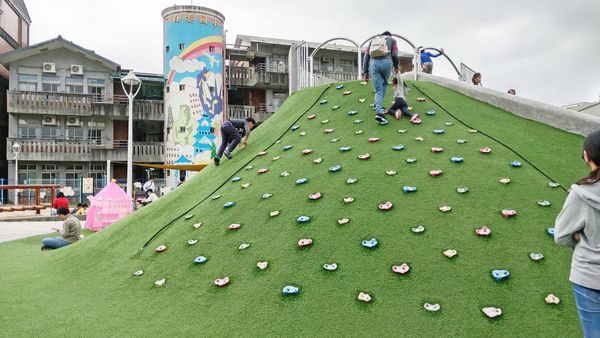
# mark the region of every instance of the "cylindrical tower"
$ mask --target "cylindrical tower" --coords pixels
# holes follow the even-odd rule
[[[221,141],[220,126],[223,121],[224,97],[224,22],[225,18],[221,13],[208,8],[196,6],[173,6],[163,10],[164,94],[165,134],[165,164],[175,164],[184,165],[208,163],[216,154],[216,150]],[[171,170],[167,176],[167,186],[174,187],[182,173],[178,170]]]

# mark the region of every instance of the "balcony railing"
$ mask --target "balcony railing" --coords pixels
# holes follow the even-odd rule
[[[21,113],[50,115],[54,114],[59,115],[87,116],[91,115],[121,118],[126,118],[128,113],[128,101],[125,97],[119,96],[61,93],[46,92],[10,91],[7,91],[7,107],[9,113]],[[164,120],[164,106],[163,101],[157,100],[134,100],[133,110],[134,114],[134,119],[160,121]]]
[[[127,140],[121,140],[110,141],[104,140],[63,140],[59,139],[47,140],[16,138],[7,138],[7,159],[12,160],[14,156],[11,147],[15,142],[21,144],[21,149],[19,155],[19,160],[42,161],[104,161],[108,160],[121,161],[127,161]],[[133,142],[133,151],[134,161],[147,162],[164,162],[164,144],[161,142]]]
[[[258,106],[232,105],[228,105],[228,118],[244,119],[248,117],[252,117],[258,122],[263,122],[272,115],[276,108],[271,105],[262,104]]]

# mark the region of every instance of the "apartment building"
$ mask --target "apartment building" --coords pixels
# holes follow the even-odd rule
[[[278,109],[289,95],[289,56],[292,45],[307,45],[310,54],[319,46],[319,43],[244,35],[237,35],[234,45],[227,48],[226,53],[226,74],[228,94],[228,103],[227,107],[228,117],[243,118],[250,116],[254,117],[259,122],[263,121]],[[320,83],[328,83],[355,80],[358,72],[357,53],[356,47],[337,44],[325,44],[315,55],[313,59],[314,75],[318,78]],[[400,52],[400,58],[401,72],[412,71],[413,54]]]
[[[24,1],[20,0],[0,0],[0,54],[20,48],[25,47],[29,44],[29,28],[31,24],[31,20]],[[9,72],[4,66],[0,65],[0,159],[6,158],[6,139],[8,135],[8,117],[6,109],[6,91],[8,88],[8,82]],[[3,159],[0,163],[0,177],[7,177],[8,165]]]
[[[126,180],[128,124],[128,101],[123,91],[120,80],[128,71],[120,69],[120,65],[59,36],[56,38],[0,55],[0,63],[10,71],[8,90],[6,91],[9,132],[5,148],[9,165],[8,182],[14,182],[15,164],[12,145],[16,143],[20,145],[18,157],[18,184],[51,183],[71,187],[75,191],[74,199],[80,198],[81,179],[85,177],[93,178],[96,192],[103,187],[109,177]],[[142,81],[142,87],[133,104],[134,121],[133,132],[134,162],[163,163],[163,74],[152,74],[136,73]],[[134,181],[145,181],[147,174],[143,168],[135,168]],[[159,176],[163,171],[155,171]]]

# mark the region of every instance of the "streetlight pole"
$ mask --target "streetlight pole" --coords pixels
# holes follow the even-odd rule
[[[15,155],[15,185],[18,185],[18,157],[20,150],[21,146],[17,143],[13,143],[12,149]],[[14,191],[15,197],[14,201],[14,205],[17,206],[18,204],[18,189],[15,188]]]
[[[122,87],[128,99],[128,135],[127,158],[127,192],[128,196],[133,197],[133,191],[132,187],[133,183],[133,171],[132,167],[133,157],[133,100],[141,88],[141,80],[130,70],[128,74],[124,77],[121,80]],[[129,91],[126,90],[125,85],[129,85]],[[138,86],[137,90],[134,93],[134,86]]]

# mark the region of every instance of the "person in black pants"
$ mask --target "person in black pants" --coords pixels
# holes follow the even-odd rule
[[[252,117],[248,117],[244,120],[240,119],[231,119],[224,122],[221,127],[222,143],[216,155],[213,160],[217,167],[220,163],[220,158],[224,155],[229,159],[233,158],[231,154],[240,142],[241,142],[243,148],[247,145],[247,141],[251,131],[255,128],[256,122]]]

